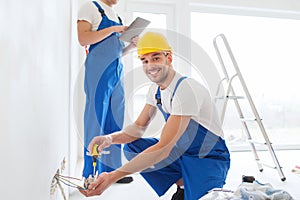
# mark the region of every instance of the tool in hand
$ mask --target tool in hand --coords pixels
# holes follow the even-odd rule
[[[101,157],[102,154],[110,154],[110,151],[103,151],[99,152],[98,148],[99,146],[98,144],[94,144],[93,149],[92,147],[92,152],[87,152],[87,155],[92,156],[93,166],[93,174],[89,176],[86,180],[84,184],[84,188],[86,189],[92,182],[94,182],[95,179],[97,179],[98,173],[98,171],[96,171],[97,161],[98,158]]]
[[[94,178],[96,174],[96,170],[97,160],[99,156],[98,146],[99,146],[98,144],[94,144],[91,155],[93,160],[93,176]]]
[[[96,169],[97,164],[97,160],[99,156],[98,146],[99,146],[98,144],[94,144],[92,151],[89,155],[93,157],[92,158],[93,164],[92,162],[93,168],[93,174],[88,177],[84,183],[84,188],[87,189],[92,182],[97,178]]]
[[[93,173],[93,177],[97,176],[96,175],[96,172],[97,160],[100,156],[101,157],[102,154],[110,154],[110,151],[103,151],[99,152],[98,148],[99,146],[98,144],[94,144],[92,151],[90,155],[91,157],[92,155],[93,163],[93,169],[94,167]]]

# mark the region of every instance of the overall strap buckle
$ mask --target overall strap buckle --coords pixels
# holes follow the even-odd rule
[[[93,2],[98,9],[99,13],[100,12],[102,17],[106,15],[104,11],[100,5],[95,1],[93,1]]]

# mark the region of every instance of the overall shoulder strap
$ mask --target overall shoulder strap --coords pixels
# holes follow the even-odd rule
[[[161,96],[160,90],[160,86],[158,86],[157,93],[156,91],[155,97],[157,101],[157,104],[156,104],[158,108],[161,112],[165,120],[166,121],[167,121],[170,115],[170,114],[165,112],[162,107]]]
[[[161,97],[160,86],[158,86],[157,91],[155,95],[155,98],[157,102],[157,106],[162,113],[165,119],[166,122],[167,120],[170,115],[170,114],[165,112],[162,107]],[[181,82],[186,78],[188,77],[181,77],[177,82],[171,97],[171,101],[170,99],[171,103],[172,103],[173,98],[178,87]]]
[[[174,96],[176,91],[177,91],[179,85],[183,80],[187,78],[188,77],[184,76],[180,78],[177,82],[171,97],[171,103],[172,101]]]
[[[184,76],[182,77],[178,80],[176,84],[173,92],[171,98],[171,103],[172,101],[174,96],[176,91],[177,91],[178,87],[183,80],[187,78],[188,77]],[[160,87],[158,85],[157,91],[155,95],[155,99],[157,100],[157,104],[161,104],[160,105],[162,104],[161,101]]]
[[[93,2],[98,9],[99,13],[100,12],[102,17],[105,16],[105,13],[101,6],[97,3],[99,2],[94,1]]]
[[[155,99],[157,100],[157,105],[160,104],[161,105],[162,104],[161,101],[160,88],[158,85],[157,91],[155,95]]]

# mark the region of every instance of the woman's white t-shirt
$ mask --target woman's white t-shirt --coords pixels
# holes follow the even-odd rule
[[[173,115],[191,116],[191,118],[197,122],[210,131],[219,136],[223,137],[223,132],[221,126],[220,120],[212,98],[206,88],[194,79],[188,78],[184,79],[179,85],[176,91],[171,104],[171,97],[175,88],[177,81],[183,76],[176,72],[175,76],[169,86],[163,90],[160,90],[161,94],[162,107],[164,111]],[[156,102],[155,95],[157,92],[158,85],[153,83],[150,87],[146,99],[146,103],[156,107]]]
[[[78,15],[78,20],[83,20],[89,22],[91,25],[92,23],[92,31],[97,31],[98,28],[102,20],[102,18],[101,14],[95,4],[91,1],[84,3],[79,10]],[[99,0],[96,2],[101,6],[104,11],[106,15],[109,19],[118,23],[119,23],[118,15],[112,7],[110,7],[101,1]]]

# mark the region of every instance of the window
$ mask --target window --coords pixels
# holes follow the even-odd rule
[[[257,109],[262,119],[267,132],[271,140],[275,146],[290,147],[299,145],[300,133],[300,95],[297,87],[299,84],[298,69],[300,65],[299,55],[300,49],[300,20],[245,16],[240,16],[219,14],[191,12],[191,35],[192,39],[205,49],[218,67],[219,65],[213,45],[213,41],[214,37],[221,33],[225,34],[228,40]],[[240,141],[245,139],[241,131],[241,126],[233,102],[229,102],[229,106],[224,123],[224,131],[232,145],[241,145]],[[255,133],[259,127],[255,126],[250,128],[251,133]]]

